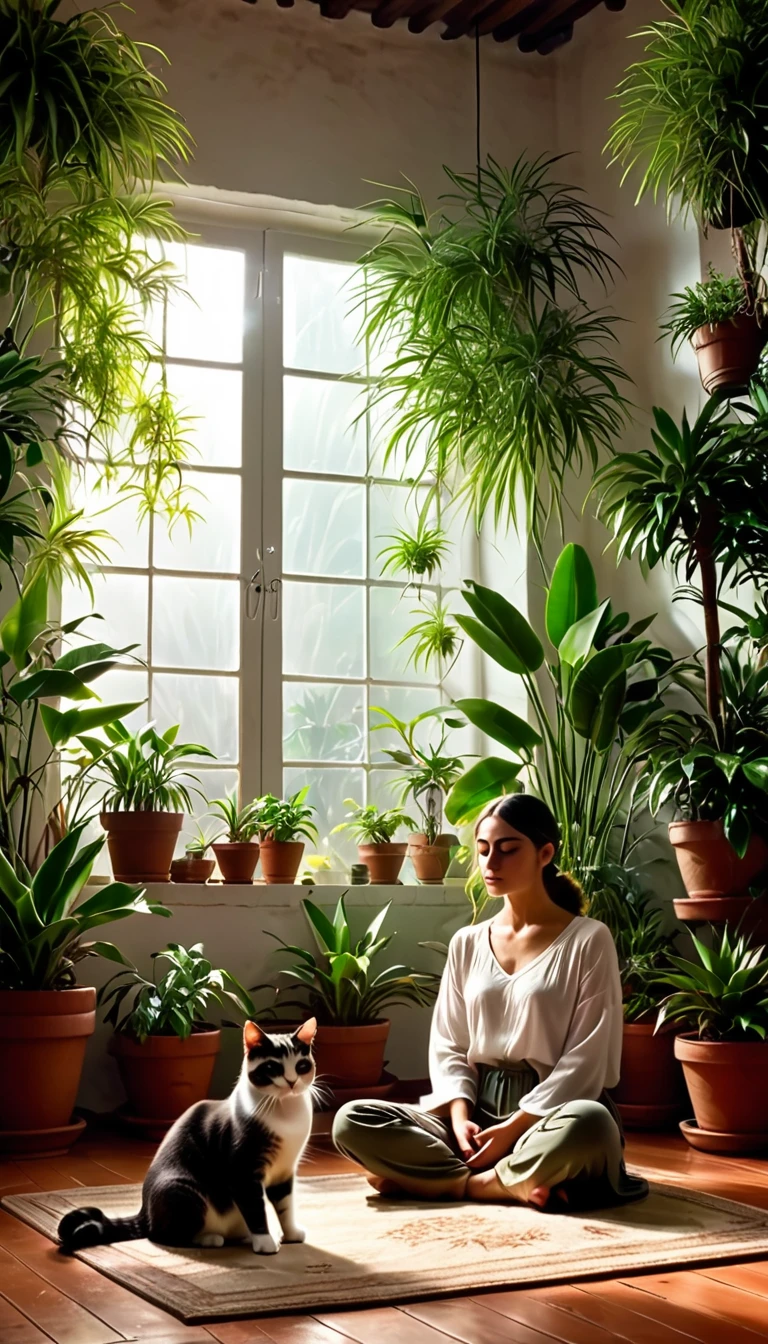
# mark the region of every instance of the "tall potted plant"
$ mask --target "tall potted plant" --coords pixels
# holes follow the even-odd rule
[[[406,724],[388,710],[378,707],[371,707],[372,712],[381,716],[382,721],[373,725],[373,731],[392,730],[400,737],[404,748],[384,748],[384,753],[398,765],[405,767],[406,773],[392,784],[400,792],[399,803],[403,807],[410,797],[421,817],[423,830],[410,832],[408,850],[417,878],[423,882],[443,882],[451,859],[451,848],[459,844],[458,836],[441,831],[444,798],[463,770],[462,758],[445,754],[447,730],[464,726],[464,720],[447,717],[444,709],[425,711]],[[418,726],[437,719],[440,724],[439,742],[421,745],[417,739]]]
[[[258,832],[260,839],[260,851],[262,875],[266,884],[291,884],[295,882],[303,853],[305,839],[317,843],[317,828],[311,819],[316,809],[306,802],[310,786],[306,786],[284,801],[271,794],[264,795],[255,802]]]
[[[659,1006],[658,1027],[671,1020],[695,1028],[676,1036],[675,1054],[681,1060],[696,1119],[681,1123],[681,1131],[692,1146],[711,1152],[734,1153],[768,1149],[768,963],[763,948],[725,926],[712,950],[694,936],[697,962],[671,957],[676,973],[664,974],[665,981],[675,987]]]
[[[211,843],[224,881],[230,883],[252,883],[259,856],[259,845],[255,838],[258,830],[258,799],[239,807],[236,790],[224,799],[216,799],[210,804],[212,813],[225,823],[226,830]]]
[[[401,868],[406,856],[407,846],[405,842],[395,842],[394,837],[402,827],[415,832],[417,823],[400,808],[380,809],[373,804],[364,806],[351,799],[345,799],[343,804],[350,809],[345,820],[334,827],[332,833],[348,830],[358,839],[358,854],[360,862],[368,867],[371,885],[390,885],[398,882]]]
[[[105,731],[114,749],[101,760],[100,773],[109,785],[102,804],[101,823],[108,834],[109,850],[113,871],[118,880],[134,880],[146,882],[169,882],[173,854],[185,813],[191,810],[190,783],[200,781],[185,766],[191,757],[213,757],[213,752],[198,744],[177,744],[178,724],[159,734],[151,723],[132,735],[121,722],[106,726]]]
[[[116,881],[83,898],[83,891],[105,838],[79,847],[86,822],[78,824],[53,848],[31,881],[22,881],[0,849],[0,1075],[5,1080],[0,1092],[0,1150],[25,1155],[65,1152],[86,1126],[84,1121],[72,1119],[87,1039],[95,1027],[96,989],[76,985],[76,967],[85,958],[98,955],[126,965],[123,956],[113,944],[88,937],[96,929],[136,913],[171,914],[162,905],[149,901],[140,889]]]
[[[153,1137],[171,1125],[190,1105],[207,1098],[222,1032],[207,1019],[211,1007],[231,1002],[245,1017],[255,1017],[253,1001],[239,982],[226,970],[214,968],[205,956],[202,942],[187,949],[171,942],[164,950],[152,954],[152,980],[145,979],[132,965],[116,973],[99,991],[98,1003],[107,1010],[103,1020],[115,1027],[109,1051],[116,1057],[128,1100],[125,1119]]]
[[[744,393],[757,370],[768,335],[764,281],[755,276],[752,297],[746,293],[743,281],[737,276],[723,276],[710,265],[708,279],[674,295],[662,329],[671,337],[673,357],[685,340],[689,341],[696,354],[701,382],[708,395]]]
[[[284,998],[280,989],[275,990],[275,1003],[265,1010],[274,1015],[292,1007],[309,1012],[319,1021],[313,1048],[319,1078],[341,1088],[362,1088],[380,1083],[386,1045],[391,1023],[383,1014],[393,1005],[428,1006],[434,1001],[440,981],[440,975],[417,972],[405,965],[393,964],[374,974],[372,963],[381,956],[394,935],[379,935],[390,908],[391,901],[378,912],[360,939],[353,939],[342,894],[332,918],[307,898],[301,903],[320,956],[288,944],[270,930],[263,930],[299,961],[280,973],[304,992],[300,1000]],[[272,985],[259,985],[253,990],[274,989]]]

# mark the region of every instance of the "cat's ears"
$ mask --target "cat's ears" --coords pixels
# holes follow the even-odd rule
[[[300,1028],[293,1033],[294,1037],[306,1045],[311,1045],[314,1039],[317,1029],[317,1022],[316,1018],[312,1017],[305,1022]]]
[[[244,1027],[244,1051],[246,1054],[253,1048],[261,1044],[265,1038],[265,1034],[254,1021],[246,1020]]]

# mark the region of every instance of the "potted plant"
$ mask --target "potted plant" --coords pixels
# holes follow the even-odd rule
[[[407,574],[409,583],[415,587],[420,597],[422,584],[431,582],[444,563],[450,545],[441,525],[429,522],[428,513],[432,500],[428,497],[426,505],[420,512],[414,532],[402,529],[381,539],[391,543],[378,552],[377,559],[384,559],[381,570],[382,576],[389,572]]]
[[[362,1088],[378,1084],[381,1077],[390,1023],[383,1013],[394,1004],[428,1006],[434,1001],[441,978],[437,974],[416,972],[406,965],[391,965],[375,974],[372,965],[391,941],[393,934],[379,935],[392,902],[380,909],[358,942],[352,939],[343,894],[339,899],[332,919],[307,898],[301,904],[319,950],[317,959],[311,952],[288,944],[269,930],[263,930],[299,961],[280,973],[303,988],[303,1000],[287,1000],[271,985],[260,985],[255,988],[274,990],[277,1002],[265,1011],[274,1015],[292,1007],[315,1016],[319,1024],[313,1047],[318,1076],[338,1087]]]
[[[212,843],[198,826],[194,837],[185,842],[185,851],[183,856],[172,860],[170,872],[172,882],[205,884],[213,874],[215,867],[215,860],[205,856]]]
[[[707,280],[674,295],[675,302],[670,308],[662,329],[671,337],[673,355],[677,354],[682,342],[689,340],[696,354],[702,384],[708,394],[745,392],[755,374],[768,336],[764,287],[761,282],[758,295],[745,288],[743,280],[737,276],[725,277],[710,265]]]
[[[465,726],[463,719],[445,717],[451,712],[443,709],[425,711],[407,723],[380,707],[372,707],[372,712],[380,715],[383,721],[374,725],[373,731],[391,729],[400,737],[405,749],[384,749],[385,754],[396,763],[406,768],[406,774],[392,783],[400,791],[399,803],[403,807],[410,796],[421,817],[424,831],[414,830],[409,836],[408,853],[419,881],[442,883],[451,860],[452,851],[460,842],[454,833],[441,833],[444,798],[464,769],[462,758],[444,754],[447,730]],[[417,727],[432,718],[440,723],[440,737],[436,746],[431,743],[422,747],[416,740]]]
[[[674,1054],[675,1030],[655,1030],[664,970],[673,968],[668,956],[674,951],[677,935],[666,932],[664,911],[652,906],[648,894],[641,889],[637,872],[618,865],[607,864],[602,870],[588,907],[588,914],[605,922],[614,936],[619,962],[623,996],[623,1038],[620,1080],[611,1093],[627,1129],[665,1129],[684,1116],[687,1097],[681,1067]]]
[[[650,725],[647,742],[652,759],[650,802],[654,813],[671,798],[684,810],[685,820],[673,823],[669,830],[689,895],[716,897],[745,891],[768,857],[761,831],[768,777],[768,746],[765,689],[759,676],[741,684],[736,662],[723,650],[719,614],[719,587],[724,577],[734,584],[748,580],[762,586],[768,571],[768,502],[765,443],[768,432],[768,398],[757,390],[754,406],[739,406],[740,421],[713,397],[692,426],[684,413],[680,428],[663,409],[655,408],[654,449],[618,454],[596,474],[594,486],[600,494],[599,514],[617,539],[617,559],[635,553],[651,569],[665,559],[682,568],[689,581],[698,573],[699,589],[682,589],[702,602],[705,629],[704,696],[699,699],[695,680],[687,683],[694,696],[693,709],[674,709]]]
[[[202,942],[187,949],[171,942],[166,949],[152,954],[152,980],[145,979],[133,965],[116,973],[99,991],[98,1002],[106,1011],[103,1020],[115,1027],[109,1050],[116,1058],[127,1097],[127,1116],[155,1128],[169,1125],[192,1104],[207,1097],[222,1032],[206,1018],[211,1006],[232,1002],[244,1016],[254,1017],[254,1007],[248,993],[228,971],[213,968],[205,956]],[[165,963],[163,975],[157,976],[161,963]]]
[[[732,1153],[768,1148],[768,958],[763,958],[764,947],[751,945],[749,939],[726,926],[711,950],[692,934],[698,961],[690,961],[674,956],[670,958],[677,971],[663,976],[675,989],[660,1004],[658,1027],[670,1020],[696,1027],[675,1037],[675,1054],[681,1060],[696,1120],[682,1122],[680,1128],[690,1144],[705,1151]]]
[[[284,801],[269,793],[257,800],[262,875],[266,884],[291,884],[295,882],[304,849],[303,837],[313,842],[317,842],[317,828],[310,819],[316,809],[306,801],[310,786],[306,786]]]
[[[87,938],[92,930],[136,913],[171,914],[165,907],[149,901],[139,889],[116,881],[83,898],[83,889],[104,843],[103,837],[78,849],[86,823],[79,824],[56,845],[31,880],[21,881],[0,849],[0,1076],[5,1081],[0,1089],[0,1150],[26,1155],[64,1153],[86,1126],[83,1120],[73,1120],[73,1109],[78,1089],[87,1039],[95,1027],[96,990],[76,985],[76,965],[86,957],[98,955],[126,965],[122,955],[113,944]]]
[[[116,879],[149,882],[169,882],[172,857],[185,812],[191,810],[190,790],[184,780],[197,781],[197,777],[184,767],[189,757],[214,757],[210,750],[198,744],[176,744],[178,724],[158,735],[151,723],[132,735],[121,722],[105,726],[105,732],[115,749],[103,758],[100,771],[110,785],[102,803],[101,824],[107,832],[111,863]]]
[[[416,822],[400,808],[380,809],[372,804],[363,806],[348,798],[344,800],[344,805],[352,810],[346,814],[347,819],[333,828],[333,833],[345,830],[351,831],[358,839],[358,855],[361,863],[367,864],[371,885],[389,885],[397,883],[407,849],[406,842],[394,842],[393,837],[403,825],[410,831],[416,830]]]
[[[211,843],[224,881],[228,883],[252,883],[259,856],[259,844],[254,838],[258,828],[258,801],[253,801],[240,808],[237,801],[237,790],[223,799],[214,800],[211,804],[212,812],[225,822],[226,831]]]

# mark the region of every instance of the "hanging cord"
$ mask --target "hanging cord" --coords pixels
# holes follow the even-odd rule
[[[481,179],[481,92],[480,69],[480,45],[479,22],[475,23],[475,81],[476,103],[476,167],[479,192]]]

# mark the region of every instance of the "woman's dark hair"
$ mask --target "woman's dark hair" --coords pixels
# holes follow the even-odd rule
[[[526,837],[539,849],[549,842],[554,846],[553,858],[542,870],[542,879],[548,895],[555,904],[575,915],[583,914],[585,903],[582,887],[572,875],[559,869],[555,860],[560,848],[561,838],[558,823],[548,806],[540,799],[524,793],[504,795],[490,804],[482,813],[476,822],[474,834],[476,839],[481,824],[489,817],[495,816]]]

